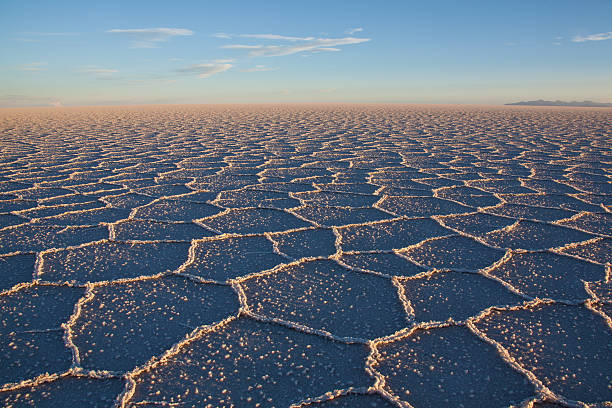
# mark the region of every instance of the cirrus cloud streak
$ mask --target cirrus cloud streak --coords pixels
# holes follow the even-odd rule
[[[334,38],[293,37],[270,34],[244,34],[239,37],[289,41],[289,44],[277,45],[247,44],[233,44],[222,46],[220,48],[229,49],[241,49],[250,50],[248,55],[252,57],[265,57],[282,56],[306,52],[329,51],[340,51],[339,46],[363,43],[371,40],[368,38],[358,38],[354,37]]]
[[[127,36],[132,39],[131,44],[131,48],[158,48],[158,43],[169,41],[172,37],[179,36],[190,36],[194,34],[194,31],[183,28],[142,28],[140,29],[115,29],[107,30],[106,33]]]
[[[608,40],[612,39],[612,30],[611,32],[607,32],[588,35],[586,36],[582,36],[578,35],[573,38],[571,42],[577,42],[598,41]]]
[[[212,63],[208,63],[196,64],[182,68],[181,68],[176,71],[186,74],[195,74],[199,78],[208,78],[216,74],[229,70],[234,65],[227,62],[216,62]]]

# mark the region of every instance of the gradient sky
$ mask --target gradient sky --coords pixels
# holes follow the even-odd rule
[[[172,1],[44,1],[4,0],[0,1],[0,106],[258,102],[391,102],[422,103],[502,103],[532,99],[593,100],[612,103],[612,0],[446,1],[328,1]]]

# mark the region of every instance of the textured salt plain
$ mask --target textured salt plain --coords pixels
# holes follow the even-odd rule
[[[612,227],[612,111],[603,109],[382,106],[348,106],[174,107],[4,110],[0,112],[0,402],[7,407],[415,407],[600,407],[612,405]]]

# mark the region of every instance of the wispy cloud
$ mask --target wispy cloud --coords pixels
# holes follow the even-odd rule
[[[131,38],[131,48],[159,48],[159,43],[169,41],[172,37],[179,36],[190,36],[194,34],[192,30],[181,28],[145,28],[141,29],[115,29],[107,30],[106,33],[126,36]]]
[[[88,75],[94,77],[95,79],[106,80],[113,80],[120,79],[113,75],[119,72],[117,69],[104,68],[96,67],[86,67],[75,70],[75,72]]]
[[[256,49],[263,48],[263,45],[247,45],[235,44],[233,45],[228,45],[222,46],[219,48],[228,49]]]
[[[192,74],[197,75],[198,78],[207,78],[219,73],[226,71],[232,68],[233,64],[225,62],[216,62],[208,63],[196,64],[179,69],[176,71],[186,74]]]
[[[363,31],[363,29],[362,27],[358,27],[356,28],[352,28],[345,31],[348,35],[354,35],[355,33]]]
[[[278,69],[276,68],[274,68],[268,67],[264,65],[257,65],[255,66],[250,68],[239,70],[242,72],[258,72],[273,71]]]
[[[342,50],[340,48],[324,47],[319,47],[321,48],[316,48],[318,49],[314,52],[321,51],[334,52],[338,52]]]
[[[272,34],[242,34],[237,37],[248,38],[260,39],[271,40],[275,40],[296,41],[307,41],[314,40],[314,37],[300,37],[288,36]]]
[[[250,44],[234,44],[222,46],[221,48],[230,49],[241,49],[250,50],[249,56],[255,57],[264,56],[262,57],[282,56],[305,52],[332,51],[340,51],[339,46],[363,43],[371,40],[368,38],[358,38],[354,37],[332,38],[294,37],[271,34],[243,34],[238,37],[283,41],[288,41],[290,44],[274,45]]]
[[[303,44],[291,45],[276,45],[266,46],[260,49],[254,50],[250,52],[250,56],[264,56],[268,57],[289,55],[302,52],[322,50],[325,51],[333,47],[344,45],[357,44],[369,41],[371,40],[368,38],[361,38],[348,37],[335,39],[327,38],[322,38],[311,41],[304,42]]]
[[[47,69],[46,67],[47,63],[45,62],[35,62],[33,63],[25,64],[18,68],[22,71],[31,72],[37,72],[46,71]]]
[[[77,71],[83,73],[87,73],[95,75],[107,75],[111,74],[116,73],[119,71],[115,69],[97,68],[84,68]]]
[[[242,38],[248,38],[266,40],[296,41],[305,41],[314,40],[316,37],[303,37],[289,36],[274,34],[230,34],[221,32],[212,34],[212,38],[213,37],[225,39]]]
[[[607,32],[588,35],[586,36],[582,36],[578,35],[573,38],[572,41],[573,42],[599,41],[608,40],[612,39],[612,30],[611,32]]]

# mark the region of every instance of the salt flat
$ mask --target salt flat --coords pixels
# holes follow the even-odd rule
[[[0,402],[7,407],[378,407],[602,407],[612,405],[612,109],[382,105],[220,105],[74,108],[0,109]]]

